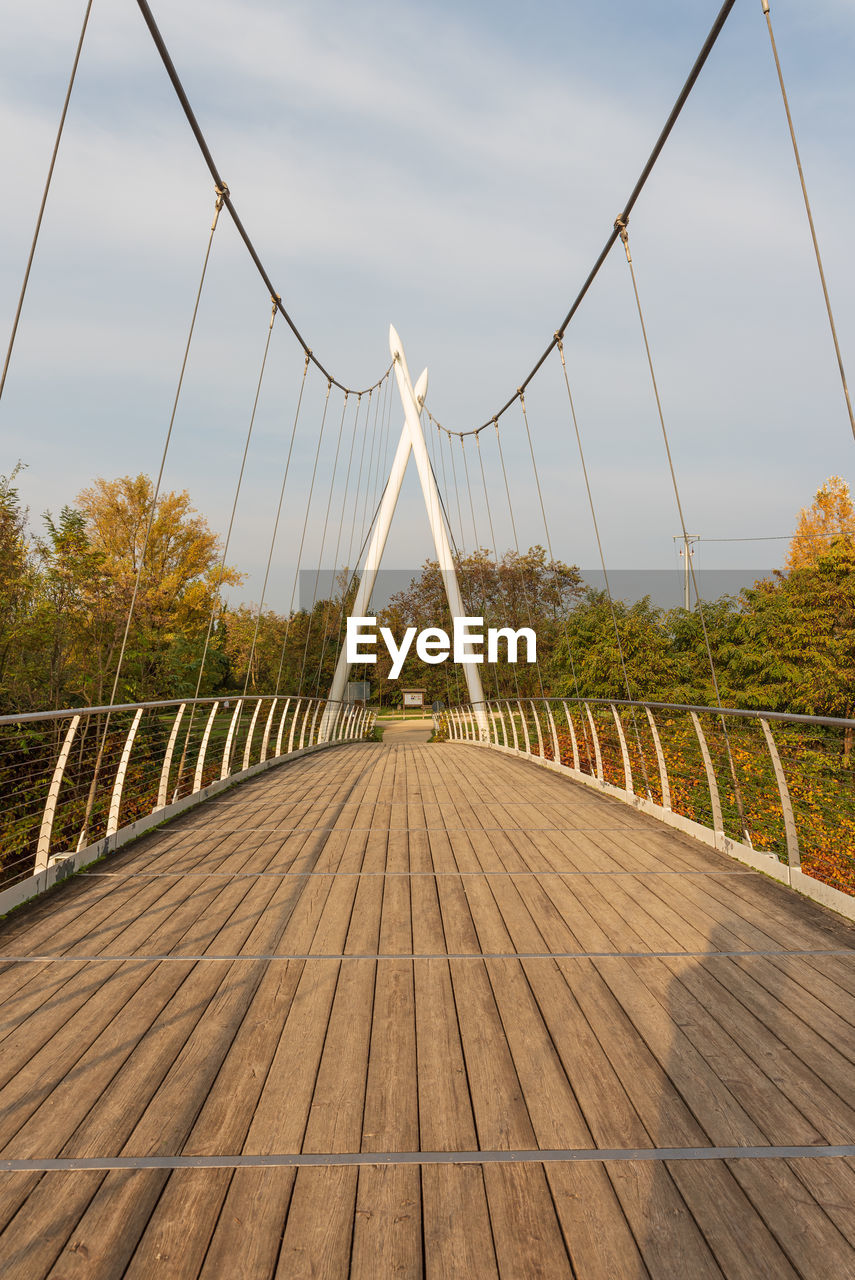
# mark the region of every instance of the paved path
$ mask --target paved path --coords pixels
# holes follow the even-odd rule
[[[378,722],[383,728],[383,742],[389,746],[397,746],[416,743],[427,743],[433,732],[433,718],[424,718],[398,721],[390,720],[382,720]]]
[[[246,783],[156,832],[0,925],[0,1141],[9,1172],[0,1172],[0,1274],[7,1280],[359,1277],[571,1278],[853,1278],[855,1270],[855,1072],[855,930],[814,904],[616,803],[530,765],[470,746],[351,745],[312,755]]]

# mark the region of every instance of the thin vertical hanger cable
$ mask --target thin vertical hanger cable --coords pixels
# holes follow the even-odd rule
[[[485,502],[496,569],[498,587],[500,594],[504,599],[507,608],[507,599],[502,581],[498,555],[498,550],[493,522],[482,452],[480,448],[480,432],[475,437],[484,494]],[[510,663],[511,669],[517,698],[521,697],[515,663]]]
[[[369,511],[373,511],[376,504],[377,491],[379,486],[382,457],[383,420],[379,419],[379,434],[377,438],[377,447],[373,455],[372,471],[369,476],[369,482],[367,488],[370,493]],[[377,431],[380,406],[380,398],[379,393],[374,403],[374,430]],[[370,410],[371,406],[369,401],[367,417],[370,417]]]
[[[311,607],[307,610],[308,619],[304,649],[299,682],[298,696],[302,696],[309,641],[311,636],[314,618],[314,609],[318,599],[318,589],[331,509],[335,486],[335,480],[348,402],[348,393],[345,391],[333,463],[331,471],[329,492],[324,517],[322,535],[313,587]]]
[[[335,547],[332,560],[332,578],[328,595],[325,604],[320,654],[315,685],[315,697],[319,696],[321,674],[329,636],[329,624],[337,585],[338,571],[338,559],[343,528],[345,507],[347,502],[356,424],[360,403],[357,401],[353,429],[351,433],[351,442],[343,492],[339,505],[339,520]],[[338,627],[339,632],[344,613],[344,597],[342,603]],[[367,415],[370,411],[371,392],[369,393]]]
[[[363,497],[362,515],[360,522],[360,532],[364,533],[366,529],[366,522],[371,512],[369,505],[373,481],[372,479],[376,464],[377,426],[377,416],[375,412],[371,433],[371,442],[369,451],[368,468],[366,473]],[[370,415],[366,413],[366,432]]]
[[[4,390],[36,250],[57,159],[65,122],[92,7],[93,0],[88,0],[67,88],[51,158],[21,287],[0,379],[0,399]]]
[[[351,436],[343,495],[340,504],[339,523],[335,551],[333,556],[334,576],[325,616],[323,649],[325,653],[329,617],[336,591],[338,576],[338,559],[346,512],[361,400],[361,394],[357,399]],[[350,566],[344,565],[342,569],[342,590],[336,636],[336,655],[338,650],[342,627],[344,620],[349,584],[347,576]],[[318,682],[323,658],[323,652],[318,669]],[[316,686],[316,695],[319,689],[319,682]]]
[[[114,704],[126,650],[131,623],[139,593],[144,564],[155,516],[167,458],[196,323],[214,237],[224,200],[224,192],[217,190],[215,200],[215,208],[210,230],[181,364],[179,376],[150,505],[146,527],[131,599],[128,610],[111,692],[110,707]]]
[[[307,500],[303,525],[289,607],[285,633],[282,644],[276,685],[274,695],[278,696],[280,687],[284,660],[294,614],[294,604],[301,566],[307,528],[320,452],[325,430],[332,380],[328,379],[320,428]]]
[[[278,309],[278,299],[273,298],[272,309],[250,420],[239,470],[228,527],[222,553],[207,631],[194,694],[194,700],[199,697],[200,690],[213,627],[220,599],[220,593],[224,579],[226,562],[250,444],[274,326]]]
[[[451,462],[455,501],[458,518],[458,524],[460,531],[460,548],[464,558],[466,555],[466,545],[461,511],[457,473],[452,444],[452,438],[450,433],[448,433],[448,445]]]
[[[498,420],[494,420],[494,424],[503,478],[517,559],[518,568],[521,557],[513,508],[501,441]],[[520,579],[528,616],[529,626],[533,630],[533,622],[531,604],[526,586],[524,572]],[[536,667],[541,697],[546,697],[541,671],[539,657],[536,662]]]
[[[218,189],[215,195],[215,207],[180,368],[179,376],[161,456],[159,468],[152,495],[145,533],[130,603],[127,614],[113,681],[109,706],[113,706],[115,702],[131,624],[138,596],[145,560],[176,416],[212,248],[213,241],[224,199],[224,192]],[[110,721],[108,712],[104,725],[87,801],[81,837],[84,842],[91,813]]]
[[[352,566],[349,561],[350,547],[348,553],[348,560],[343,567],[344,582],[341,597],[340,612],[336,638],[336,653],[335,660],[337,664],[340,651],[348,597],[358,571],[362,553],[361,549],[356,563]],[[352,432],[344,494],[341,506],[339,529],[339,539],[335,557],[337,566],[338,558],[338,549],[343,532],[348,502],[348,497],[354,452],[358,429],[361,394],[357,401]],[[354,502],[358,501],[358,492],[354,497]],[[366,409],[366,420],[368,415],[368,409]]]
[[[443,495],[448,494],[448,490],[444,451],[442,437],[442,432],[438,430],[438,445],[442,470],[443,486],[440,490],[437,477],[434,471],[434,480],[443,510],[453,556],[458,562],[462,559],[455,542],[454,535],[447,504]],[[454,664],[454,673],[458,704],[461,700],[458,664]],[[442,572],[437,561],[437,569],[442,581]]]
[[[800,183],[831,333],[852,433],[855,439],[855,416],[848,386],[821,255],[802,165],[780,61],[771,21],[769,0],[761,0],[770,40]]]
[[[487,585],[486,574],[483,563],[480,559],[480,542],[477,529],[468,464],[463,436],[460,440],[467,491],[474,538],[474,556],[480,572],[481,582],[481,592],[483,605],[482,612],[486,615],[487,603]],[[497,699],[500,695],[498,679],[498,661],[493,664],[493,672]]]
[[[289,473],[291,459],[300,413],[309,365],[309,357],[305,356],[304,365],[296,409],[279,496],[265,572],[248,662],[243,691],[243,696],[246,696],[254,657],[275,545],[277,537],[286,485]]]
[[[622,218],[617,218],[616,225],[624,247],[631,278],[654,395],[685,547],[689,546],[687,529],[666,426],[640,299],[626,224]],[[723,707],[704,611],[692,558],[687,556],[688,563],[712,679],[714,694],[717,707]],[[743,832],[750,844],[750,835],[747,825],[742,797],[725,718],[722,714],[721,721],[727,755],[735,792],[736,801]]]
[[[367,414],[363,424],[360,457],[360,461],[357,482],[354,492],[354,499],[348,551],[348,566],[352,563],[351,558],[356,530],[356,521],[362,489],[362,482],[367,436]]]
[[[559,337],[556,344],[560,356],[562,368],[587,496],[607,595],[627,700],[629,704],[633,702],[629,679],[604,553],[580,432],[565,359],[563,339]],[[635,708],[631,707],[632,718],[637,747],[645,777],[645,784],[649,797],[651,793],[647,771],[645,755],[641,747],[640,736],[635,716]]]
[[[553,572],[553,583],[557,588],[558,580],[556,565],[538,470],[535,458],[528,418],[524,392],[521,388],[519,398],[536,485],[550,560]],[[564,622],[565,639],[577,698],[579,697],[579,689],[574,658],[569,638],[569,632],[566,616]]]

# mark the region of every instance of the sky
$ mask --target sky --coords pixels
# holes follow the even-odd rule
[[[609,233],[718,10],[706,0],[548,0],[532,5],[438,0],[288,3],[278,0],[153,0],[154,13],[234,201],[287,308],[315,354],[344,385],[366,388],[388,367],[388,324],[399,329],[413,376],[428,366],[430,413],[455,431],[481,425],[508,399],[551,338]],[[796,515],[831,473],[855,482],[852,441],[760,1],[739,0],[629,224],[633,254],[686,519],[699,569],[753,572],[781,564]],[[35,527],[97,477],[157,472],[213,209],[212,183],[134,0],[95,0],[0,416],[0,473],[23,461],[20,488]],[[680,528],[626,265],[618,245],[566,335],[566,357],[608,566],[616,571],[679,570],[674,538]],[[183,489],[222,537],[226,534],[268,326],[270,299],[226,215],[218,227],[165,471],[165,488]],[[843,351],[855,384],[855,266],[849,222],[855,202],[855,9],[850,0],[776,0],[772,12]],[[0,333],[5,348],[84,7],[82,0],[3,1],[0,65],[0,164],[6,193],[0,211]],[[302,352],[281,320],[275,326],[227,558],[247,575],[232,599],[258,602],[303,368]],[[560,365],[553,355],[526,393],[528,416],[554,553],[590,569],[598,560]],[[363,519],[344,483],[355,405],[347,403],[338,466],[331,486],[343,397],[332,390],[301,566],[328,565]],[[284,610],[292,591],[327,385],[314,370],[307,379],[266,601]],[[547,541],[522,419],[517,406],[502,418],[501,435],[520,544]],[[412,465],[383,564],[413,571],[433,550]],[[454,446],[461,492],[461,530],[446,449],[447,497],[457,542],[493,546],[472,442],[465,448],[476,500],[473,529],[459,443]],[[503,552],[514,543],[493,431],[481,437],[496,543]],[[401,402],[383,395],[392,443],[402,427]],[[353,453],[356,471],[366,419],[363,401]]]

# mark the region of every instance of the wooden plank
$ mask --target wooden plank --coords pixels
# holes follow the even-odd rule
[[[377,965],[361,1145],[363,1151],[419,1150],[418,1093],[416,1074],[415,1011],[413,962],[408,960],[382,960]],[[356,1274],[369,1274],[377,1257],[383,1258],[389,1272],[406,1276],[423,1275],[420,1173],[416,1166],[368,1167],[360,1167],[351,1263]],[[408,883],[402,875],[385,877],[379,945],[380,954],[412,952],[412,925]],[[388,822],[399,829],[389,831],[386,868],[407,866],[406,847],[406,753],[396,749],[389,753],[393,769]]]

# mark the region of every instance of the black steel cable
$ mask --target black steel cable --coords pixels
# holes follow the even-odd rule
[[[27,289],[32,266],[51,184],[67,113],[84,41],[92,6],[92,0],[88,1],[77,46],[51,158],[23,280],[14,318],[0,381],[0,398],[3,393]]]
[[[658,159],[737,0],[725,0],[701,49],[682,89],[618,219],[625,225]],[[458,435],[476,434],[489,427],[506,413],[533,379],[564,334],[612,249],[618,238],[616,226],[612,231],[577,295],[549,344],[514,393],[501,408],[477,428],[467,432],[454,432]]]
[[[332,376],[315,356],[301,334],[292,318],[282,304],[281,298],[259,256],[233,204],[228,189],[221,176],[201,129],[147,0],[137,0],[138,5],[207,166],[217,188],[224,192],[224,202],[235,226],[270,295],[277,300],[278,309],[307,356],[331,384],[350,394],[360,394],[357,389],[347,387]],[[378,387],[391,368],[391,363],[388,370],[365,391]]]
[[[763,10],[765,16],[795,159],[815,255],[844,396],[853,437],[855,437],[855,414],[853,410],[823,265],[794,127],[776,43],[772,26],[768,0],[762,0]]]
[[[300,388],[279,497],[259,604],[250,653],[247,662],[247,669],[243,692],[246,697],[252,664],[254,657],[272,561],[281,515],[284,496],[305,387],[310,357],[305,357]]]
[[[328,378],[321,425],[316,450],[310,486],[307,499],[305,515],[290,602],[285,634],[281,650],[276,686],[274,694],[278,696],[281,681],[282,669],[293,616],[293,610],[305,541],[306,532],[316,476],[319,456],[324,433],[332,382]]]
[[[653,391],[682,532],[684,545],[688,548],[688,534],[660,396],[630,248],[627,228],[619,219],[616,228],[624,245]],[[707,627],[705,614],[692,558],[687,556],[689,570],[694,590],[712,681],[715,701],[722,706],[717,674]],[[750,846],[751,842],[739,783],[726,724],[723,715],[721,720],[738,811],[744,834]]]

